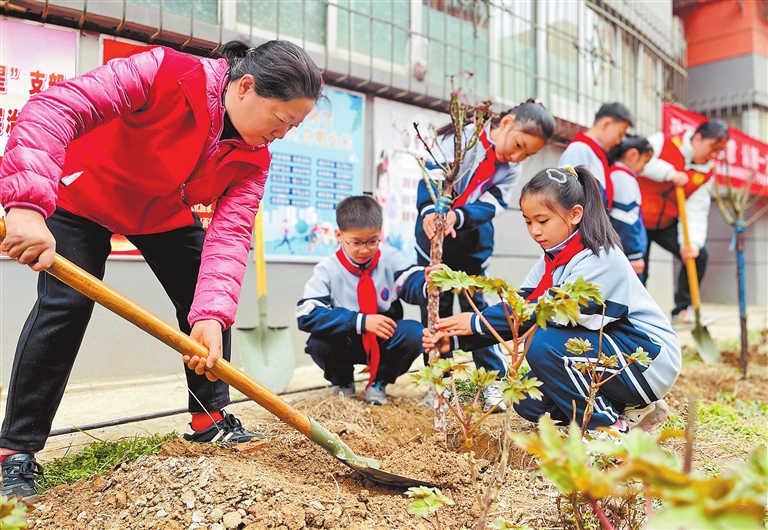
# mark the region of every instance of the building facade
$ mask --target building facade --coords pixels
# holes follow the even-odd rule
[[[453,89],[459,87],[477,101],[491,100],[498,111],[535,97],[550,109],[558,122],[555,141],[525,163],[524,180],[543,167],[555,165],[565,144],[580,128],[590,125],[595,112],[603,102],[619,101],[628,106],[636,118],[635,133],[647,135],[661,129],[661,103],[689,101],[685,42],[679,20],[674,17],[672,1],[638,2],[619,0],[279,0],[268,1],[180,0],[119,0],[100,2],[81,0],[8,0],[3,13],[8,20],[72,28],[78,31],[77,72],[82,73],[101,64],[105,37],[172,46],[204,56],[227,40],[238,39],[257,45],[273,38],[289,39],[304,47],[324,72],[327,84],[355,95],[362,101],[361,190],[380,192],[381,145],[377,128],[387,117],[376,109],[398,104],[406,113],[441,113]],[[126,366],[113,363],[114,356],[147,352],[147,362],[131,362],[132,369],[152,373],[175,373],[179,364],[172,351],[164,356],[154,353],[163,347],[105,311],[97,308],[72,378],[125,376]],[[305,336],[296,330],[293,309],[312,270],[312,260],[269,258],[270,325],[290,325],[294,330],[294,348],[298,365],[310,362],[303,350]],[[0,340],[3,381],[7,381],[18,332],[34,299],[34,274],[1,259],[3,316]],[[513,210],[496,219],[496,250],[489,273],[519,284],[541,251],[530,239],[518,211]],[[105,280],[171,322],[174,311],[144,263],[112,261]],[[657,252],[650,289],[665,309],[671,307],[672,259]],[[252,327],[257,319],[253,273],[246,273],[237,325]],[[282,209],[274,219],[284,222]]]

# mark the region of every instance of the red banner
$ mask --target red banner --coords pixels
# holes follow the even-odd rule
[[[730,174],[732,186],[736,188],[743,188],[750,180],[753,172],[755,176],[750,186],[750,193],[768,197],[768,144],[752,137],[735,128],[729,127],[729,134],[730,138],[721,156],[716,162],[716,168],[719,184],[725,185],[725,175]],[[663,107],[663,131],[665,135],[678,136],[690,129],[694,129],[707,120],[705,116],[665,103]]]

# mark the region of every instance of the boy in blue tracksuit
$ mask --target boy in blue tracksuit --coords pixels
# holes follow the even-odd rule
[[[345,199],[336,206],[337,228],[336,235],[341,245],[336,254],[318,263],[305,287],[303,298],[298,302],[296,312],[299,329],[311,334],[305,350],[324,371],[324,377],[334,385],[333,393],[342,397],[351,397],[354,393],[354,364],[367,364],[370,372],[369,382],[365,390],[365,400],[376,405],[388,404],[385,387],[408,369],[421,352],[421,323],[404,319],[400,299],[413,304],[426,304],[423,267],[412,265],[401,253],[390,247],[379,248],[383,218],[381,206],[369,196],[353,196]]]
[[[653,155],[653,148],[647,139],[641,136],[628,135],[621,143],[610,150],[607,156],[610,166],[610,176],[614,189],[613,204],[609,214],[610,221],[619,236],[624,251],[633,269],[641,280],[644,278],[645,262],[645,255],[648,244],[648,239],[641,212],[642,197],[637,178]]]
[[[523,187],[520,203],[529,233],[546,252],[522,283],[523,296],[533,302],[548,293],[551,287],[573,282],[580,278],[598,285],[605,302],[605,311],[594,303],[582,308],[576,325],[561,325],[549,322],[546,329],[537,329],[531,339],[526,359],[531,369],[529,375],[541,381],[542,400],[526,399],[515,405],[515,410],[524,418],[534,421],[548,413],[555,422],[567,424],[575,413],[577,422],[582,422],[591,383],[581,369],[584,355],[574,359],[565,347],[566,340],[576,337],[589,340],[594,349],[586,353],[594,360],[600,342],[605,355],[617,355],[620,367],[628,364],[622,353],[632,354],[640,346],[654,361],[646,368],[634,362],[597,390],[593,412],[587,428],[605,427],[617,434],[625,434],[631,427],[647,430],[661,422],[670,413],[663,397],[672,387],[680,373],[682,359],[679,341],[668,320],[637,277],[619,247],[618,238],[605,212],[598,183],[585,168],[568,167],[543,170]],[[469,348],[488,342],[489,331],[476,314],[464,313],[438,321],[434,337],[425,329],[424,348],[440,346],[442,351],[449,348],[445,337],[459,338],[458,346]],[[505,340],[512,339],[501,303],[483,310],[483,315]]]
[[[459,175],[467,175],[454,185],[454,200],[451,211],[447,214],[443,255],[443,263],[455,270],[460,270],[473,275],[484,275],[494,247],[493,218],[507,209],[512,199],[513,189],[520,177],[522,161],[542,148],[554,132],[555,121],[545,107],[531,99],[500,115],[489,123],[472,149],[466,153]],[[419,217],[416,223],[416,248],[419,265],[430,265],[430,242],[434,234],[434,205],[426,183],[420,181],[417,198]],[[506,363],[503,351],[499,346],[472,351],[476,366],[506,374]],[[451,162],[454,151],[454,138],[449,125],[437,131],[442,137],[440,148],[432,150],[438,156],[443,155]],[[453,312],[453,292],[442,293],[440,304],[440,317],[450,316]],[[500,392],[486,398],[484,406],[488,408],[501,401]],[[464,130],[464,144],[470,139],[474,130],[474,124],[468,124]],[[471,311],[470,305],[463,296],[458,298],[462,311]],[[481,310],[487,305],[480,294],[475,294],[474,301]],[[427,309],[422,305],[422,324],[427,325]],[[428,169],[440,173],[436,165],[428,165]]]

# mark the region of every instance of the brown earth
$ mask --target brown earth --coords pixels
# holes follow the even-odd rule
[[[439,509],[439,528],[433,514],[426,519],[416,519],[407,512],[410,501],[401,490],[376,484],[340,463],[319,447],[266,413],[258,418],[243,417],[247,426],[257,427],[269,436],[270,442],[236,447],[213,447],[176,440],[165,443],[159,455],[120,465],[108,474],[67,486],[60,486],[47,493],[29,516],[29,529],[155,529],[176,530],[273,529],[290,530],[308,528],[364,530],[405,529],[420,530],[474,528],[477,513],[474,489],[457,425],[452,426],[447,438],[433,434],[431,412],[419,406],[421,392],[402,382],[389,389],[396,396],[390,406],[372,407],[356,399],[344,401],[329,397],[327,389],[306,394],[292,404],[338,435],[359,455],[379,459],[384,470],[434,482],[456,504]],[[490,521],[499,516],[539,529],[560,528],[555,501],[558,493],[549,483],[532,474],[534,460],[518,449],[512,449],[507,478],[491,511]],[[752,349],[750,377],[742,381],[734,369],[739,355],[729,351],[724,355],[727,365],[710,367],[695,363],[685,364],[683,376],[667,398],[674,411],[686,409],[688,392],[693,388],[702,400],[714,400],[718,392],[729,391],[743,400],[768,401],[765,341]],[[474,441],[480,482],[487,483],[500,448],[499,433],[505,415],[496,413],[482,426]],[[530,433],[535,427],[512,414],[512,430]],[[726,460],[739,453],[725,449],[721,457]]]

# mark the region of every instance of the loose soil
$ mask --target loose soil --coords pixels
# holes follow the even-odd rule
[[[106,475],[50,490],[29,515],[29,529],[154,529],[177,530],[272,529],[291,530],[304,528],[366,530],[403,529],[429,530],[437,528],[434,516],[417,520],[406,511],[410,501],[401,489],[382,486],[363,477],[290,428],[265,413],[257,417],[241,417],[247,427],[257,427],[268,436],[270,442],[231,447],[217,447],[187,443],[180,439],[165,443],[159,455],[121,465]],[[403,378],[388,390],[394,396],[390,405],[376,408],[357,400],[330,398],[328,389],[306,393],[292,403],[338,436],[359,455],[379,459],[384,470],[431,481],[456,503],[438,511],[443,530],[473,529],[476,521],[475,492],[458,428],[453,425],[447,437],[433,434],[431,411],[419,406],[422,393]],[[765,344],[752,346],[749,378],[741,380],[733,367],[738,365],[738,353],[724,352],[725,365],[713,367],[688,362],[680,379],[667,399],[673,410],[684,416],[691,390],[705,401],[714,401],[718,392],[727,391],[741,399],[768,402],[768,374]],[[539,529],[561,528],[555,501],[558,493],[549,483],[532,473],[535,461],[516,447],[510,455],[508,476],[491,511],[491,521],[498,516]],[[484,484],[488,481],[500,449],[499,431],[505,415],[497,413],[482,425],[475,439],[478,475]],[[742,458],[752,447],[737,440],[701,440],[694,464]],[[518,432],[532,432],[536,427],[512,414],[512,429]]]

